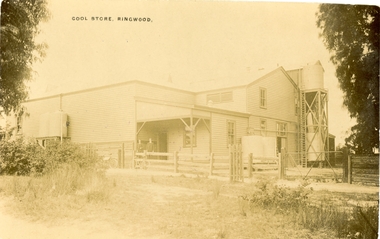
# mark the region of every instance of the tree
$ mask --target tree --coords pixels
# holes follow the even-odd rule
[[[0,61],[1,65],[0,84],[0,108],[7,114],[12,111],[17,112],[20,108],[21,102],[27,99],[28,95],[27,87],[25,83],[33,79],[33,75],[32,64],[37,60],[42,59],[45,55],[44,50],[48,45],[40,43],[36,43],[35,38],[40,31],[39,27],[39,23],[49,19],[50,14],[47,8],[47,0],[3,0],[1,4],[1,38],[0,43],[1,57]]]
[[[379,31],[380,27],[379,10],[378,6],[326,4],[320,4],[317,14],[317,25],[322,31],[320,35],[323,39],[325,45],[332,55],[330,59],[336,68],[336,76],[338,79],[340,87],[344,94],[343,105],[348,109],[351,118],[356,118],[358,124],[351,128],[352,135],[346,141],[354,145],[357,153],[367,153],[371,152],[373,147],[379,147]]]

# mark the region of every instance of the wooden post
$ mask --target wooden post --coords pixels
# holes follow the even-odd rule
[[[174,172],[177,173],[178,173],[178,153],[176,150],[173,154],[174,166]]]
[[[254,154],[250,153],[248,159],[248,177],[251,178],[252,176],[252,169],[253,159],[253,155]]]
[[[343,183],[347,183],[348,181],[348,152],[347,148],[343,148],[342,151],[342,159],[343,163],[342,161],[343,171]]]
[[[283,148],[282,147],[281,152],[279,156],[279,177],[280,179],[284,179],[285,177],[285,165],[286,167],[285,158],[285,149]]]
[[[132,149],[132,168],[135,169],[135,150]]]
[[[144,160],[147,159],[147,150],[143,150],[145,151],[142,153],[144,153],[143,158]]]
[[[232,148],[230,144],[229,146],[229,166],[230,182],[234,181],[233,180],[233,161]]]
[[[231,145],[232,163],[232,181],[235,181],[236,179],[236,152],[235,145]]]
[[[347,170],[348,178],[348,183],[351,184],[352,184],[352,159],[351,157],[353,156],[349,155],[348,156],[348,161],[347,166],[348,172]]]
[[[214,155],[212,152],[210,155],[210,164],[209,175],[212,176],[213,174],[213,169],[214,159]]]
[[[278,175],[279,179],[282,179],[282,154],[280,153],[278,154],[279,160],[278,171]]]
[[[121,168],[125,168],[125,147],[123,142],[122,144],[121,157],[122,165],[121,163]]]
[[[118,149],[118,168],[121,168],[122,166],[122,161],[121,163],[122,159],[122,153],[120,149]]]
[[[239,172],[240,171],[239,175],[239,179],[243,182],[244,182],[244,164],[242,154],[242,145],[240,144],[238,144],[238,152],[237,152],[239,160],[240,166]]]

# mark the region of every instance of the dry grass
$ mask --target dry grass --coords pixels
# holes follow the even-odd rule
[[[2,176],[0,181],[0,190],[4,195],[13,197],[15,202],[14,207],[14,212],[33,220],[44,220],[52,222],[56,219],[61,218],[66,218],[76,214],[89,203],[96,204],[108,201],[110,192],[108,182],[104,175],[98,174],[91,170],[82,169],[74,164],[69,165],[64,165],[55,171],[39,177],[19,176]]]
[[[123,233],[126,237],[137,238],[266,238],[335,238],[333,232],[320,230],[312,232],[295,225],[290,218],[275,211],[268,211],[258,208],[250,208],[246,201],[242,200],[237,196],[244,194],[248,190],[252,190],[252,184],[234,184],[208,179],[204,177],[190,178],[183,176],[175,177],[169,176],[120,174],[118,175],[110,175],[105,179],[95,178],[86,183],[86,187],[78,189],[74,193],[51,197],[36,202],[32,208],[21,201],[15,202],[14,207],[18,208],[18,212],[25,213],[34,220],[52,221],[56,223],[60,223],[70,220],[100,223],[106,225],[108,229]],[[28,183],[37,187],[39,183],[29,183],[33,179],[23,178],[3,177],[0,189],[5,193],[9,189],[4,189],[4,183],[15,190],[23,191],[19,187],[27,187]],[[19,199],[25,200],[25,196],[20,195]],[[12,179],[20,182],[14,182],[12,187]]]

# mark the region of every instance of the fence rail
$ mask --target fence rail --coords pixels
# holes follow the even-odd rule
[[[260,167],[272,167],[278,164],[278,158],[273,158],[253,157],[250,153],[248,161],[242,157],[242,150],[240,144],[230,146],[228,155],[216,155],[212,153],[208,154],[193,154],[177,152],[138,152],[134,150],[132,141],[130,142],[106,142],[88,143],[82,144],[82,148],[89,154],[96,154],[102,157],[116,161],[116,168],[130,168],[147,169],[181,173],[206,174],[212,176],[216,176],[229,177],[231,181],[244,181],[244,177],[252,177],[253,167],[262,166]]]
[[[133,151],[132,168],[155,169],[175,172],[176,173],[183,173],[204,174],[218,176],[230,177],[231,181],[244,181],[244,173],[241,145],[237,145],[235,146],[231,146],[229,150],[229,155],[216,156],[212,153],[208,154],[192,154],[175,152],[171,153],[153,152],[139,152]]]

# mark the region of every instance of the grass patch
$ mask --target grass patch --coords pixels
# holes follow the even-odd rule
[[[242,199],[250,204],[251,210],[259,208],[288,216],[294,223],[312,231],[328,229],[334,231],[339,238],[377,238],[378,218],[378,205],[374,206],[364,206],[334,205],[333,201],[329,199],[318,201],[310,200],[310,196],[314,191],[305,187],[308,183],[303,183],[296,188],[292,188],[275,185],[271,181],[264,180],[257,183],[257,190],[249,195],[240,196]]]
[[[261,238],[265,239],[280,238],[303,238],[326,239],[339,237],[336,231],[340,224],[341,238],[370,238],[356,228],[362,228],[363,219],[355,216],[361,216],[359,212],[355,213],[353,208],[348,214],[336,214],[333,202],[327,199],[337,197],[324,191],[313,191],[303,186],[292,189],[275,186],[273,182],[263,180],[256,184],[222,182],[212,179],[180,176],[140,175],[125,173],[104,175],[68,166],[62,171],[58,171],[54,174],[55,190],[49,177],[2,177],[7,180],[0,180],[2,192],[17,192],[19,200],[15,200],[21,212],[26,212],[35,218],[50,222],[60,218],[59,222],[69,222],[73,221],[91,223],[91,228],[98,228],[102,224],[102,230],[116,231],[127,238],[185,238]],[[61,182],[66,176],[79,178],[70,182]],[[374,194],[370,198],[358,196],[358,199],[378,200]],[[332,207],[321,208],[321,200]],[[367,211],[361,208],[370,221],[372,220]],[[341,193],[340,201],[344,200],[345,193]],[[339,216],[343,218],[340,220],[332,219]],[[350,220],[350,229],[345,223]],[[31,199],[34,193],[38,199]],[[5,189],[3,181],[7,181]],[[59,191],[56,187],[63,187]],[[333,222],[339,224],[332,226]]]
[[[110,192],[107,179],[104,174],[90,169],[84,169],[73,163],[68,164],[64,164],[52,171],[42,176],[3,176],[0,186],[1,190],[5,195],[14,197],[17,203],[16,208],[18,208],[20,214],[24,214],[34,219],[42,219],[48,216],[54,215],[51,219],[68,216],[70,214],[74,214],[88,203],[105,203],[109,200]]]

